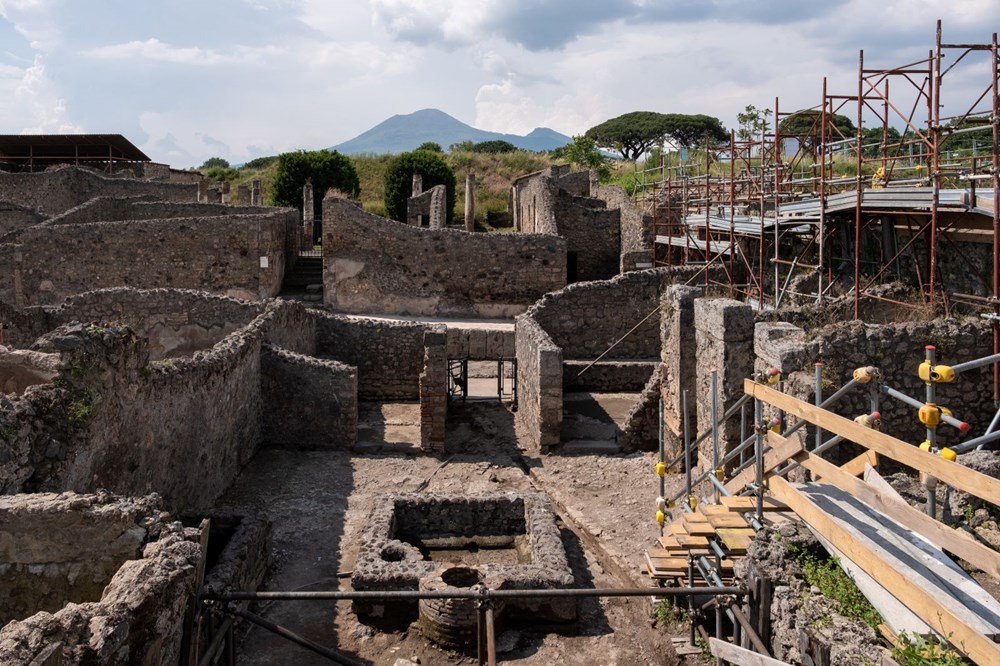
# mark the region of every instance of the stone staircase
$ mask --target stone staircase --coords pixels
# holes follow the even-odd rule
[[[322,305],[323,297],[323,261],[321,257],[300,256],[292,272],[285,277],[279,297],[291,300],[297,300],[311,307],[318,307]]]

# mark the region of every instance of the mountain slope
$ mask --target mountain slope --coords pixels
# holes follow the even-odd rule
[[[571,138],[548,128],[537,128],[525,136],[492,132],[474,128],[437,109],[425,109],[409,114],[393,116],[354,138],[332,147],[342,154],[366,154],[400,153],[415,149],[424,142],[436,142],[446,149],[452,144],[468,141],[476,143],[492,140],[503,140],[523,149],[533,151],[545,151],[554,149],[572,142]]]

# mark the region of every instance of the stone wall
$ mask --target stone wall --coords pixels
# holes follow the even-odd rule
[[[335,361],[318,359],[298,354],[270,345],[264,345],[261,354],[261,400],[263,412],[263,439],[266,444],[299,449],[320,449],[349,450],[357,442],[357,369]]]
[[[4,238],[7,234],[15,233],[23,229],[39,223],[44,219],[41,215],[26,207],[11,203],[5,202],[0,202],[0,239]]]
[[[639,450],[646,451],[657,451],[659,443],[659,429],[660,381],[661,373],[658,365],[649,377],[640,395],[639,399],[630,410],[627,416],[622,434],[618,438],[618,443],[621,449],[628,452]]]
[[[237,215],[257,215],[273,213],[275,209],[256,206],[245,206],[202,203],[195,201],[156,201],[150,194],[130,197],[97,197],[51,218],[46,221],[47,225],[138,220],[155,220],[175,218],[232,216]]]
[[[518,409],[516,413],[517,422],[525,429],[532,447],[544,453],[559,445],[561,438],[563,411],[563,352],[529,312],[516,319],[515,328],[518,389]]]
[[[34,343],[38,351],[62,355],[60,384],[29,387],[20,398],[0,402],[0,432],[9,445],[9,455],[0,464],[0,493],[73,490],[88,491],[102,487],[124,494],[160,493],[168,506],[191,509],[208,506],[225,490],[257,450],[262,439],[260,345],[273,339],[295,340],[299,333],[279,331],[283,325],[293,326],[305,312],[300,305],[279,301],[267,304],[265,311],[248,325],[191,357],[150,362],[148,346],[127,328],[86,325],[63,326]]]
[[[18,255],[19,246],[14,244],[0,243],[0,303],[14,304],[17,298],[17,294],[19,290],[19,280],[15,267]]]
[[[594,359],[606,351],[617,341],[622,340],[605,358],[610,359],[658,359],[660,354],[659,319],[658,313],[660,292],[673,278],[670,268],[628,273],[609,280],[573,284],[557,292],[547,295],[529,310],[529,314],[535,319],[561,349],[566,359]]]
[[[743,380],[752,375],[754,367],[753,346],[754,324],[751,306],[729,299],[700,298],[694,301],[694,320],[697,361],[695,395],[697,406],[697,432],[703,432],[712,426],[712,402],[711,381],[713,368],[717,371],[718,409],[719,417],[743,395]],[[719,461],[739,443],[739,415],[737,414],[719,428]],[[701,445],[698,452],[698,464],[701,469],[711,469],[713,440],[709,436]]]
[[[591,195],[605,202],[608,209],[618,209],[620,213],[621,260],[620,272],[649,268],[653,268],[653,252],[654,232],[652,216],[641,211],[634,205],[625,190],[619,186],[594,186]]]
[[[0,198],[5,201],[29,208],[47,217],[59,214],[96,197],[125,197],[149,194],[162,201],[197,201],[197,185],[192,183],[171,183],[106,176],[87,168],[67,166],[36,173],[0,173]]]
[[[3,555],[4,568],[23,568],[26,558],[35,562],[27,567],[48,571],[61,568],[75,570],[73,577],[87,577],[89,564],[101,564],[105,556],[113,560],[127,550],[130,558],[122,562],[96,598],[70,604],[54,613],[41,611],[0,628],[0,663],[126,666],[132,664],[174,664],[180,662],[184,619],[202,555],[195,532],[188,534],[179,523],[159,511],[154,498],[124,499],[102,494],[87,496],[65,495],[19,496],[0,498],[4,534],[18,536],[5,547],[15,549]],[[35,591],[43,595],[53,591],[49,582]],[[53,607],[54,599],[42,604]]]
[[[571,262],[575,262],[575,275],[568,275],[568,280],[579,281],[607,280],[618,274],[621,254],[620,229],[620,212],[616,209],[606,209],[603,201],[579,196],[571,196],[560,193],[555,204],[555,213],[559,235],[566,239],[568,256]]]
[[[312,310],[312,315],[316,318],[317,334],[316,355],[353,366],[358,369],[358,395],[361,400],[390,400],[414,401],[419,399],[419,378],[424,368],[424,335],[429,325],[408,322],[355,318],[350,318]]]
[[[285,265],[287,230],[297,224],[293,210],[281,209],[267,214],[90,223],[32,227],[20,233],[15,266],[16,302],[20,305],[53,304],[70,295],[104,287],[122,286],[196,288],[251,299],[272,297],[280,291]]]
[[[551,167],[542,171],[520,177],[512,184],[509,208],[513,216],[513,225],[516,230],[523,233],[530,233],[558,235],[555,212],[555,207],[558,189],[553,180],[568,173],[569,167],[564,165]]]
[[[988,322],[969,319],[962,320],[939,318],[932,321],[871,325],[856,321],[837,324],[800,336],[791,331],[782,337],[784,370],[789,373],[786,390],[809,402],[813,402],[814,362],[823,362],[824,395],[829,395],[850,380],[854,369],[870,365],[879,367],[885,384],[923,402],[925,397],[925,385],[917,377],[917,368],[924,359],[926,344],[936,345],[938,363],[952,365],[993,354],[992,332]],[[987,366],[959,374],[954,383],[937,385],[937,403],[952,410],[956,418],[967,421],[972,428],[967,438],[983,433],[996,411],[992,397],[992,371]],[[883,431],[915,444],[925,440],[926,430],[919,422],[914,408],[882,394],[879,401]],[[830,408],[849,419],[871,410],[869,389],[860,386]],[[959,432],[951,426],[943,425],[937,429],[939,443],[945,446],[961,442]],[[768,360],[775,360],[776,352],[768,354]],[[801,351],[792,353],[797,344]]]
[[[641,392],[646,385],[651,372],[660,365],[658,361],[602,361],[596,362],[580,360],[563,360],[563,385],[565,391],[624,392]]]
[[[515,337],[513,329],[501,328],[462,328],[458,326],[448,326],[447,331],[447,358],[466,358],[473,361],[482,360],[496,360],[500,358],[513,358],[515,354]]]
[[[459,231],[420,229],[375,216],[345,201],[329,198],[324,201],[324,303],[333,310],[346,312],[491,317],[508,317],[522,312],[544,294],[565,285],[566,244],[563,239],[548,236],[516,234],[471,234]]]

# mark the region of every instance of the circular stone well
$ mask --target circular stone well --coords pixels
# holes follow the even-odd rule
[[[424,635],[438,644],[457,649],[475,649],[477,642],[477,599],[421,599],[418,604],[419,612],[418,623]],[[447,565],[420,580],[418,588],[422,591],[469,591],[483,585],[490,589],[498,589],[499,581],[484,575],[477,569],[459,565]],[[502,609],[502,603],[494,601],[494,622],[498,622]]]

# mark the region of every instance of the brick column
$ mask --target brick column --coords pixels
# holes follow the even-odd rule
[[[419,380],[421,415],[421,447],[424,451],[443,453],[445,449],[445,439],[448,395],[447,356],[447,329],[439,325],[424,333],[424,367]]]

